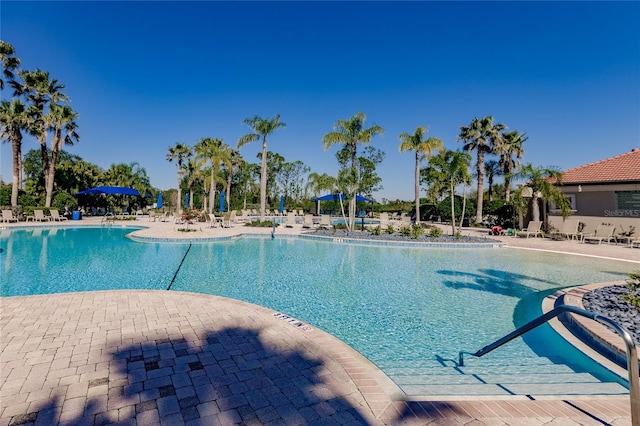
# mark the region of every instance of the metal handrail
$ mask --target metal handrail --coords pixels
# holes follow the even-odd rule
[[[640,426],[640,379],[636,346],[630,333],[616,322],[604,316],[572,306],[564,305],[559,305],[552,310],[522,326],[514,331],[477,351],[474,353],[459,351],[459,365],[464,367],[464,354],[480,357],[492,351],[527,332],[545,323],[563,313],[567,312],[582,316],[612,327],[622,338],[626,347],[627,367],[629,382],[632,426]]]
[[[103,222],[105,222],[105,221],[110,225],[108,220],[107,219],[108,216],[114,217],[114,214],[110,212],[108,212],[102,217],[101,222],[101,227],[103,226]]]

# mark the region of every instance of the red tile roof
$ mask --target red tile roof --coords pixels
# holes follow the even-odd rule
[[[634,148],[630,152],[565,171],[563,174],[562,183],[567,184],[590,183],[613,182],[624,182],[633,181],[640,182],[640,148]]]

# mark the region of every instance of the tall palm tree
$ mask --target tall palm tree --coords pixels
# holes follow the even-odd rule
[[[68,96],[61,91],[65,86],[61,84],[55,79],[51,79],[48,72],[37,69],[34,71],[21,71],[17,74],[22,78],[23,83],[15,81],[10,82],[14,90],[14,95],[19,96],[24,96],[33,107],[30,111],[34,111],[32,115],[35,120],[35,125],[32,133],[39,140],[41,153],[41,161],[42,169],[45,181],[45,187],[48,187],[49,163],[49,159],[47,145],[47,123],[45,119],[45,108],[48,103],[55,104],[68,101]]]
[[[238,149],[249,143],[262,139],[261,175],[260,186],[260,220],[264,220],[265,216],[266,204],[267,180],[267,136],[269,136],[279,128],[286,127],[286,123],[280,122],[280,115],[278,114],[271,119],[263,118],[256,116],[246,119],[242,122],[247,125],[255,132],[242,136],[239,140],[237,144]]]
[[[523,144],[528,138],[525,133],[520,133],[515,130],[504,134],[496,148],[496,152],[499,156],[499,165],[501,168],[504,176],[505,192],[505,201],[510,202],[511,181],[512,177],[520,163],[524,153]]]
[[[488,116],[481,119],[474,118],[469,126],[461,126],[458,139],[464,142],[463,150],[468,151],[476,150],[477,156],[477,209],[476,222],[481,223],[483,219],[482,209],[483,203],[484,179],[485,165],[485,154],[493,152],[494,145],[498,144],[502,135],[501,132],[507,127],[499,123],[494,124],[492,116]]]
[[[367,116],[362,112],[358,112],[357,114],[345,120],[338,120],[334,126],[334,131],[325,134],[322,141],[325,150],[334,145],[341,145],[350,152],[351,162],[350,172],[341,174],[348,177],[348,181],[346,187],[349,191],[350,198],[349,207],[349,217],[348,230],[353,229],[355,220],[356,204],[356,198],[358,190],[358,184],[357,149],[358,144],[368,144],[374,136],[384,134],[384,129],[378,125],[374,125],[368,128],[363,127]]]
[[[21,146],[23,137],[22,131],[30,126],[31,120],[26,108],[24,104],[19,99],[14,99],[10,102],[2,100],[0,104],[0,123],[1,127],[0,134],[0,140],[12,144],[13,172],[11,206],[17,206],[18,202],[18,192],[21,187],[22,175],[22,157]]]
[[[76,122],[78,115],[72,108],[66,105],[59,105],[52,102],[49,112],[44,118],[48,128],[53,131],[51,154],[47,175],[45,179],[46,185],[46,190],[45,207],[51,207],[55,178],[55,169],[58,160],[58,156],[63,144],[73,145],[74,141],[79,142],[80,137],[77,131],[78,126]]]
[[[182,213],[181,188],[182,180],[184,172],[184,163],[191,157],[192,153],[191,148],[186,145],[182,143],[178,142],[175,146],[169,147],[169,152],[165,158],[170,162],[175,161],[178,175],[177,198],[177,213],[180,214]]]
[[[471,159],[471,155],[466,152],[449,150],[432,157],[429,161],[432,176],[442,184],[446,185],[449,190],[451,201],[451,215],[452,235],[456,235],[455,204],[454,200],[455,196],[455,189],[457,185],[468,182],[471,177],[468,169]]]
[[[227,171],[226,194],[227,211],[231,211],[231,187],[233,175],[236,170],[240,167],[243,161],[241,154],[236,150],[232,149],[228,146],[228,162],[224,164]]]
[[[400,144],[399,148],[400,152],[411,151],[415,151],[415,188],[414,186],[415,196],[416,223],[420,223],[420,163],[423,158],[430,159],[435,151],[441,152],[444,149],[442,141],[436,137],[431,137],[424,140],[424,136],[428,130],[423,126],[418,126],[413,135],[406,132],[399,135]]]
[[[15,79],[14,73],[15,69],[17,69],[21,62],[19,58],[15,57],[15,50],[13,46],[9,43],[0,40],[0,61],[2,68],[2,78],[0,78],[0,90],[4,89],[4,79],[11,80]]]
[[[524,179],[526,183],[514,193],[514,197],[518,210],[523,213],[529,208],[532,215],[532,220],[539,221],[540,217],[539,201],[540,197],[553,202],[560,211],[564,219],[569,216],[571,207],[567,197],[564,194],[556,185],[562,185],[563,172],[555,167],[535,167],[531,164],[524,164],[513,177]],[[528,204],[525,199],[529,199]],[[528,192],[525,196],[525,190]]]
[[[192,210],[194,209],[194,196],[193,189],[195,182],[201,178],[201,168],[204,161],[203,161],[196,157],[197,158],[190,158],[185,165],[184,169],[185,171],[187,183],[187,188],[189,192],[189,209]]]
[[[221,140],[223,139],[213,138],[204,138],[197,141],[195,148],[197,156],[207,162],[208,160],[211,164],[209,199],[209,213],[212,213],[215,207],[215,203],[216,185],[220,180],[219,172],[223,164],[228,164],[229,160],[229,151],[230,147]]]

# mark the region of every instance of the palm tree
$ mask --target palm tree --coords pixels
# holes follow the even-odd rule
[[[542,198],[553,202],[561,211],[563,218],[569,217],[571,207],[567,197],[564,194],[556,185],[561,185],[563,174],[557,167],[535,167],[531,164],[524,164],[514,176],[527,182],[514,193],[514,199],[516,202],[516,208],[523,214],[529,207],[532,215],[532,220],[539,222],[540,218],[539,199]],[[525,202],[529,197],[529,203]]]
[[[429,162],[432,178],[447,186],[449,190],[451,201],[451,215],[452,235],[456,235],[455,205],[454,201],[455,195],[455,189],[457,185],[468,182],[471,177],[468,169],[471,156],[468,152],[448,151],[432,157]]]
[[[497,160],[490,160],[485,163],[485,173],[487,177],[488,185],[488,200],[492,202],[493,196],[493,188],[494,178],[500,175],[502,171]]]
[[[190,158],[184,167],[186,175],[187,184],[187,188],[189,192],[189,209],[193,211],[194,205],[194,198],[193,189],[195,182],[201,178],[201,169],[203,161],[201,161],[197,158]]]
[[[351,162],[350,172],[341,174],[347,179],[345,187],[348,191],[350,196],[349,209],[349,222],[347,228],[349,231],[353,228],[355,220],[356,204],[356,198],[358,190],[357,144],[368,144],[375,135],[384,134],[384,129],[378,125],[374,125],[368,128],[364,128],[364,123],[366,119],[364,112],[358,112],[357,114],[345,120],[338,120],[334,126],[334,131],[326,133],[323,137],[323,145],[325,150],[334,145],[341,145],[350,152]]]
[[[260,192],[260,220],[264,220],[266,207],[267,173],[267,136],[269,136],[279,128],[286,127],[286,123],[280,122],[280,116],[279,114],[270,119],[262,118],[256,115],[255,117],[245,119],[243,123],[248,125],[255,132],[242,136],[239,140],[237,144],[238,149],[247,144],[257,140],[262,139],[262,146]]]
[[[485,160],[485,154],[493,152],[493,147],[498,144],[502,135],[501,132],[506,128],[503,124],[495,123],[494,125],[492,116],[488,116],[481,119],[474,118],[469,126],[461,126],[458,139],[464,142],[463,150],[468,151],[476,150],[477,154],[477,179],[478,183],[477,188],[477,209],[476,222],[481,223],[483,220],[482,208],[483,202]]]
[[[183,174],[184,173],[183,168],[184,164],[192,154],[191,148],[186,145],[182,143],[178,142],[175,146],[169,147],[169,152],[166,157],[169,162],[176,161],[176,167],[178,175],[177,198],[178,198],[177,203],[178,206],[177,213],[180,214],[182,213],[181,190],[181,186]]]
[[[231,211],[231,190],[232,178],[234,173],[241,165],[243,161],[241,154],[236,150],[232,149],[227,146],[228,150],[228,161],[225,165],[227,172],[226,193],[227,211]]]
[[[223,143],[222,139],[202,138],[196,144],[196,155],[205,161],[205,162],[210,161],[211,165],[210,180],[209,203],[209,213],[213,212],[215,205],[216,184],[221,181],[218,174],[223,164],[228,164],[229,160],[229,153],[230,147],[226,144]]]
[[[442,141],[436,137],[431,137],[425,140],[423,135],[428,131],[426,127],[422,126],[418,126],[413,135],[405,132],[400,135],[399,139],[401,143],[399,147],[400,152],[409,151],[415,151],[415,197],[416,219],[416,223],[420,223],[420,163],[423,158],[430,159],[434,151],[442,152],[443,148]]]
[[[501,168],[504,176],[505,192],[505,201],[510,202],[511,180],[516,168],[520,166],[520,161],[524,153],[523,144],[528,138],[525,133],[520,133],[516,131],[512,131],[504,134],[496,148],[496,153],[500,156],[499,161],[499,165]]]
[[[76,121],[78,114],[66,105],[62,106],[54,103],[50,105],[49,113],[44,118],[48,128],[53,131],[51,154],[47,175],[45,179],[46,189],[45,207],[51,206],[55,177],[55,169],[58,159],[58,155],[62,147],[62,144],[73,145],[74,141],[80,140],[77,130],[78,126]]]
[[[45,187],[48,187],[49,163],[49,159],[47,145],[47,133],[46,129],[47,125],[45,118],[45,108],[47,103],[55,104],[68,101],[68,97],[60,90],[66,87],[55,79],[50,79],[48,72],[37,69],[34,71],[22,71],[18,73],[24,83],[22,84],[16,81],[10,82],[14,90],[14,95],[19,96],[25,96],[26,100],[33,105],[32,116],[36,122],[32,134],[38,138],[40,144],[42,169],[45,181]]]
[[[22,177],[22,157],[21,146],[23,137],[22,130],[28,128],[31,122],[30,117],[24,104],[19,99],[13,99],[12,102],[2,100],[0,104],[0,126],[1,124],[0,140],[12,144],[13,168],[13,173],[11,205],[16,207],[18,203],[18,192],[21,187]]]
[[[0,78],[0,90],[4,89],[4,79],[10,80],[14,80],[14,75],[13,71],[19,66],[21,62],[19,58],[15,57],[15,51],[14,47],[10,44],[1,40],[0,41],[0,62],[2,65],[2,78]]]

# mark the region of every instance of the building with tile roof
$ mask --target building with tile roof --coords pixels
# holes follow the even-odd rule
[[[572,209],[572,214],[588,225],[594,226],[599,223],[609,222],[613,224],[620,224],[620,229],[625,229],[625,226],[633,225],[640,234],[640,148],[634,148],[629,152],[568,170],[564,172],[560,189],[571,199]],[[559,213],[551,208],[550,212],[551,218]]]

